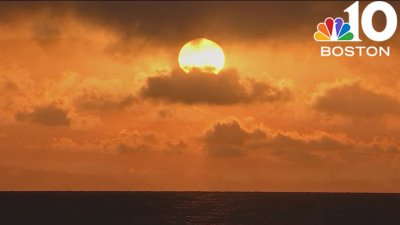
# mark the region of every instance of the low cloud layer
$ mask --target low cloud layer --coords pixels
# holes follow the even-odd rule
[[[250,145],[253,143],[257,142],[266,138],[266,134],[260,130],[256,130],[250,131],[243,128],[237,120],[231,120],[229,121],[223,121],[215,123],[211,129],[206,133],[204,137],[204,141],[206,148],[207,152],[212,155],[221,156],[230,156],[244,154],[246,151],[245,146]]]
[[[157,133],[148,131],[128,130],[122,130],[117,133],[109,137],[100,139],[93,139],[82,141],[77,141],[67,137],[53,139],[52,142],[44,146],[40,146],[40,148],[54,150],[89,152],[110,153],[122,153],[120,154],[136,153],[157,152],[170,154],[183,152],[188,148],[187,143],[181,139],[175,140],[168,138],[164,135]]]
[[[387,114],[393,114],[400,115],[400,100],[388,95],[371,90],[365,87],[359,82],[354,82],[356,83],[344,84],[326,89],[320,96],[318,96],[313,106],[318,110],[329,113],[338,114],[349,116],[368,117],[372,117],[381,116]]]
[[[74,100],[75,106],[80,109],[87,110],[95,110],[106,111],[116,109],[117,111],[130,106],[135,102],[136,98],[135,97],[131,95],[127,95],[123,97],[119,97],[103,95],[91,94],[86,94],[76,97]]]
[[[56,106],[52,105],[48,105],[44,106],[39,106],[35,107],[32,111],[28,112],[18,112],[15,114],[15,118],[19,121],[26,121],[30,122],[44,125],[49,126],[70,126],[71,122],[71,120],[68,116],[68,112]]]
[[[76,74],[65,74],[63,78],[59,82],[55,82],[53,88],[60,96],[66,95],[70,97],[71,105],[77,109],[82,110],[106,111],[117,110],[121,110],[134,104],[138,100],[129,90],[124,83],[118,80],[112,79],[86,78],[84,76]],[[74,94],[68,94],[72,92]]]
[[[240,80],[239,76],[233,71],[228,71],[222,72],[218,75],[203,73],[198,71],[187,74],[180,71],[174,71],[169,75],[162,75],[148,78],[145,85],[140,91],[140,95],[145,98],[162,100],[169,102],[174,102],[186,104],[198,104],[200,103],[218,105],[227,105],[240,103],[263,102],[274,102],[287,100],[290,96],[288,89],[283,89],[271,84],[253,80]]]
[[[313,134],[300,134],[296,132],[283,132],[257,128],[255,129],[247,129],[241,125],[239,121],[235,119],[227,119],[217,122],[209,129],[203,137],[204,143],[204,148],[210,155],[223,157],[228,156],[235,156],[260,152],[269,154],[279,158],[294,161],[310,162],[310,160],[321,159],[337,154],[344,156],[350,154],[354,151],[361,151],[362,154],[371,154],[374,152],[400,152],[400,148],[396,143],[372,141],[368,143],[362,143],[342,135],[335,135],[323,132],[317,132]]]

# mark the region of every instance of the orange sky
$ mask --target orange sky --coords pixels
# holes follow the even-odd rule
[[[241,191],[335,191],[400,192],[400,104],[398,70],[398,33],[389,41],[380,44],[392,47],[392,55],[388,57],[321,58],[319,44],[312,40],[316,25],[328,16],[346,16],[342,11],[353,2],[127,2],[17,3],[1,2],[0,10],[0,190],[218,190]],[[218,43],[224,50],[226,57],[225,68],[218,76],[200,73],[184,74],[178,67],[177,59],[180,48],[189,41],[203,36]],[[398,10],[400,4],[390,3]]]

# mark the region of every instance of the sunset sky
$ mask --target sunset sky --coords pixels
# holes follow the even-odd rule
[[[60,2],[48,3],[0,2],[0,190],[171,190],[270,191],[400,192],[400,118],[399,31],[388,42],[378,43],[366,41],[362,45],[391,46],[391,57],[320,57],[321,43],[314,42],[313,37],[317,24],[327,17],[348,16],[342,11],[354,2],[223,2]],[[196,38],[207,38],[219,44],[225,53],[225,67],[218,75],[197,71],[187,74],[178,67],[178,54],[184,44]],[[398,12],[400,3],[391,3]],[[377,15],[377,27],[382,19]],[[360,2],[362,9],[367,3]]]

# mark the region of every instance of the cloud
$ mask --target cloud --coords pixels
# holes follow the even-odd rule
[[[40,19],[45,17],[44,21],[57,21],[56,18],[69,16],[88,24],[92,27],[97,25],[116,32],[120,38],[119,44],[128,43],[131,38],[141,38],[166,44],[182,44],[189,40],[206,36],[218,39],[228,37],[232,40],[238,39],[251,40],[279,35],[283,39],[289,32],[291,36],[301,33],[310,34],[315,28],[315,23],[328,15],[339,15],[351,2],[312,3],[308,2],[264,2],[232,2],[228,4],[220,2],[122,2],[115,3],[103,2],[95,2],[53,3],[49,2],[32,4],[27,2],[22,3],[2,2],[0,6],[0,22],[7,22],[28,16],[34,19],[38,13]],[[40,41],[49,39],[57,36],[60,25],[53,25],[49,26],[39,21],[39,26],[33,26],[34,37]]]
[[[119,132],[118,136],[114,138],[106,139],[101,141],[100,146],[105,149],[116,151],[122,153],[137,152],[141,152],[152,151],[156,149],[159,143],[159,138],[156,133],[122,130],[124,131]]]
[[[93,93],[86,93],[75,98],[74,100],[75,106],[81,109],[88,110],[95,110],[106,111],[116,109],[122,109],[130,106],[136,101],[136,97],[132,95],[120,96],[104,95]]]
[[[67,99],[71,106],[77,109],[82,110],[104,111],[121,110],[134,104],[138,99],[129,91],[130,85],[116,79],[103,79],[92,77],[87,77],[79,74],[71,73],[65,73],[62,79],[52,81],[47,89],[53,96],[59,96],[60,98]]]
[[[131,104],[133,100],[133,96],[125,93],[125,99],[121,93],[124,91],[118,92],[101,87],[92,88],[87,84],[89,80],[98,80],[94,79],[88,79],[80,80],[73,76],[66,76],[62,79],[52,80],[35,81],[25,69],[0,64],[0,89],[4,90],[0,94],[0,123],[4,121],[7,124],[12,124],[16,121],[23,122],[28,122],[51,126],[68,126],[74,129],[88,129],[98,125],[100,121],[96,115],[91,115],[86,112],[79,112],[79,109],[96,109],[102,107],[112,109],[120,107],[122,108]],[[104,80],[109,86],[112,82],[109,80]],[[98,99],[94,98],[89,98],[93,96],[98,96]],[[76,104],[81,102],[81,106]]]
[[[14,92],[18,90],[18,86],[13,82],[9,80],[5,79],[3,80],[1,80],[0,85],[2,91],[5,92]]]
[[[19,121],[27,121],[48,126],[70,126],[71,122],[71,120],[68,116],[68,112],[54,105],[46,105],[44,106],[39,106],[35,107],[32,111],[28,112],[18,112],[15,114],[15,118]]]
[[[148,131],[140,131],[136,130],[132,131],[128,130],[122,130],[115,137],[107,138],[109,139],[100,140],[99,145],[102,149],[109,151],[121,153],[149,152],[179,153],[185,150],[188,146],[184,141],[180,139],[175,141],[161,134]]]
[[[108,137],[83,140],[77,140],[66,137],[53,138],[52,142],[42,145],[27,146],[33,148],[47,149],[55,151],[87,152],[91,151],[101,153],[119,153],[123,154],[134,153],[161,152],[169,154],[180,153],[184,151],[188,148],[188,144],[183,139],[177,139],[177,140],[169,138],[162,134],[149,131],[129,130],[122,130],[117,133],[115,133]]]
[[[217,75],[195,71],[188,74],[177,70],[168,75],[162,75],[148,78],[145,85],[140,91],[140,95],[145,98],[163,100],[169,102],[174,102],[186,104],[198,104],[227,105],[240,103],[263,102],[274,102],[287,100],[290,96],[289,91],[270,84],[249,79],[241,81],[238,75],[233,71],[224,71]]]
[[[359,82],[353,82],[328,88],[320,95],[316,99],[314,103],[314,108],[321,111],[328,113],[345,115],[345,116],[368,117],[373,117],[382,116],[386,114],[393,114],[400,115],[400,101],[397,99],[389,95],[371,90],[365,87]]]
[[[293,161],[300,161],[304,162],[323,159],[338,154],[344,157],[348,157],[352,152],[357,152],[361,155],[370,153],[371,155],[378,152],[391,152],[400,153],[400,147],[397,143],[373,140],[366,143],[357,141],[343,135],[336,135],[323,132],[316,132],[312,134],[300,134],[296,132],[284,132],[258,128],[252,129],[247,129],[241,125],[237,119],[228,118],[224,120],[216,122],[203,136],[204,148],[210,155],[222,157],[243,155],[257,152],[269,154],[278,158]]]
[[[168,118],[173,118],[175,116],[172,110],[166,109],[162,109],[157,112],[157,113],[159,117],[163,119]]]
[[[92,23],[101,24],[118,32],[122,38],[127,39],[139,36],[166,44],[177,43],[181,44],[189,40],[207,35],[218,39],[226,36],[231,39],[238,39],[253,40],[278,35],[282,38],[288,33],[297,34],[299,30],[303,33],[310,33],[315,27],[316,18],[325,18],[328,14],[337,15],[350,5],[349,2],[324,3],[294,2],[289,3],[283,2],[232,2],[228,4],[220,2],[173,2],[160,2],[154,3],[134,2],[113,3],[101,2],[94,4],[78,2],[74,4],[73,10],[74,14],[82,19]]]
[[[27,71],[17,66],[15,66],[8,62],[8,60],[2,58],[0,65],[0,112],[4,113],[12,111],[19,105],[27,103],[25,102],[30,102],[33,96],[32,91],[36,85]]]
[[[226,121],[220,121],[213,125],[212,130],[207,131],[203,139],[206,145],[206,149],[210,154],[218,156],[228,156],[244,154],[246,149],[243,147],[249,145],[249,143],[257,141],[264,139],[266,134],[260,130],[249,131],[243,128],[237,120],[228,120]]]
[[[54,42],[60,39],[62,26],[60,26],[60,21],[53,19],[54,20],[49,20],[38,22],[32,27],[32,36],[37,42],[43,46],[45,46]]]

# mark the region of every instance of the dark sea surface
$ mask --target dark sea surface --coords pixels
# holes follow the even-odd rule
[[[400,225],[400,194],[307,193],[242,193],[220,192],[0,192],[0,225],[101,225],[182,224],[205,225],[228,224],[247,224],[256,225],[260,224],[281,225],[371,225]]]

